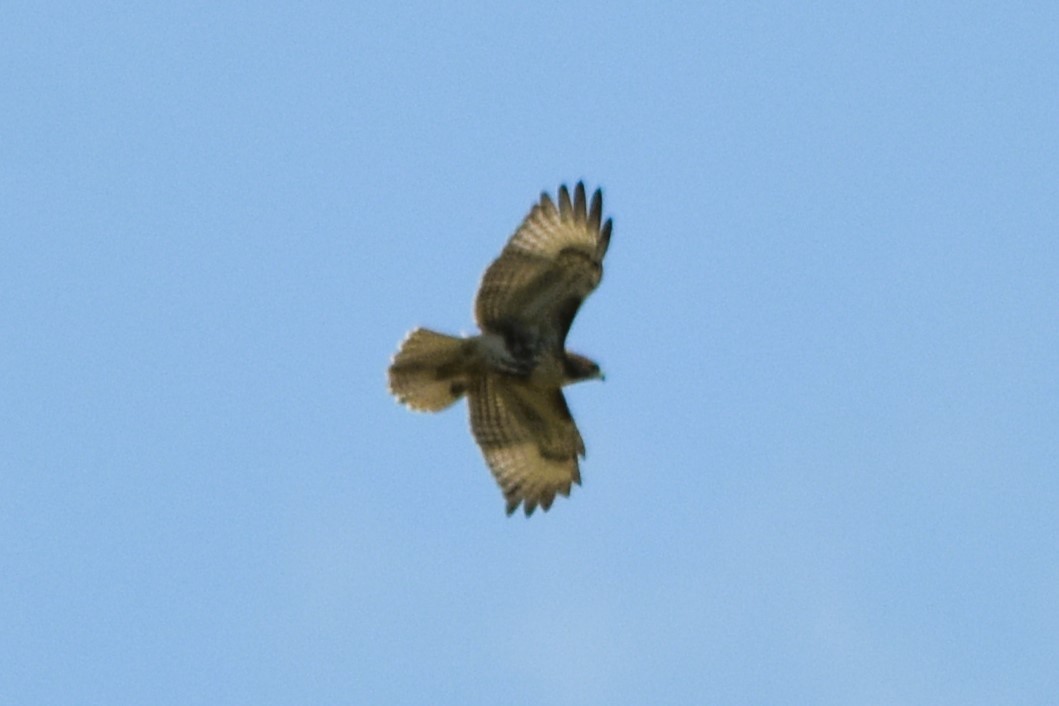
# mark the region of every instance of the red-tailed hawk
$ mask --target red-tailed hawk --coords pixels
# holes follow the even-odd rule
[[[453,337],[419,327],[404,339],[388,370],[389,388],[399,401],[416,411],[440,411],[467,394],[472,432],[505,497],[509,516],[521,503],[528,517],[538,505],[547,511],[557,493],[568,497],[572,483],[581,483],[578,458],[585,456],[585,447],[560,388],[574,382],[603,377],[596,362],[565,350],[565,339],[580,305],[601,281],[603,259],[610,240],[612,221],[602,222],[602,195],[598,188],[587,205],[584,184],[577,183],[572,201],[565,185],[558,190],[558,207],[545,192],[483,276],[475,302],[475,317],[482,334],[466,338]]]

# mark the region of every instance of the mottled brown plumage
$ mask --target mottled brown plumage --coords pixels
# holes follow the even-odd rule
[[[472,432],[504,494],[509,515],[522,503],[527,516],[538,506],[547,511],[557,494],[568,495],[573,483],[580,483],[579,457],[584,457],[585,446],[560,389],[565,385],[602,376],[595,362],[564,349],[567,335],[581,303],[597,287],[602,276],[602,261],[609,244],[612,222],[602,220],[602,195],[598,189],[587,204],[584,184],[578,182],[572,199],[565,185],[559,188],[557,206],[545,192],[483,276],[475,302],[475,316],[482,335],[462,339],[420,328],[412,331],[402,344],[389,369],[389,388],[399,401],[416,410],[437,411],[468,395]]]

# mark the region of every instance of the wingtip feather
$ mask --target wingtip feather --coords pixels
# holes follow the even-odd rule
[[[601,228],[597,246],[597,258],[602,259],[608,249],[611,236],[612,227],[613,223],[611,218],[608,218]]]
[[[559,208],[560,216],[565,219],[571,215],[573,208],[569,192],[566,185],[561,185],[559,189]]]
[[[588,218],[588,224],[590,228],[595,231],[599,231],[602,218],[602,196],[601,189],[597,188],[593,195],[589,209]]]
[[[555,204],[547,192],[542,192],[540,198],[538,205],[536,207],[543,211],[546,215],[550,216],[557,213],[557,210]]]
[[[573,209],[573,214],[575,222],[580,223],[585,223],[587,214],[586,205],[586,196],[584,183],[579,181],[576,185],[575,189]]]

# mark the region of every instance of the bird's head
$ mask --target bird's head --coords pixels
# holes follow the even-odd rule
[[[567,351],[564,357],[564,363],[563,367],[564,377],[564,385],[586,380],[597,379],[603,380],[605,377],[597,363],[581,355]]]

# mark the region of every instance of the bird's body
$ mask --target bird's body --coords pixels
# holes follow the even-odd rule
[[[578,308],[602,278],[602,260],[609,244],[612,221],[602,222],[602,195],[597,189],[588,207],[583,184],[576,185],[573,202],[565,186],[560,188],[558,208],[545,193],[485,273],[476,298],[475,313],[482,334],[461,339],[418,327],[402,343],[388,371],[390,389],[400,402],[417,411],[439,411],[468,396],[473,434],[504,493],[509,515],[522,503],[528,516],[539,505],[547,511],[557,493],[568,496],[572,483],[581,483],[578,458],[584,456],[585,447],[560,389],[565,385],[602,376],[596,363],[565,349],[565,339]]]

